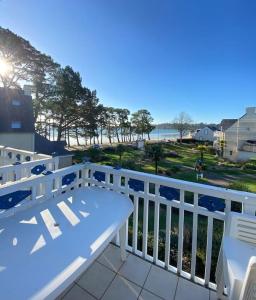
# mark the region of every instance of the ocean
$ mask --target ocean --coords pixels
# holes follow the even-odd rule
[[[173,129],[154,129],[150,134],[150,139],[153,140],[176,140],[178,137],[179,139],[179,134],[177,130]],[[103,135],[103,143],[108,145],[109,141],[107,137],[108,136]],[[76,145],[76,139],[72,137],[70,139],[71,145]],[[81,145],[85,144],[85,142],[84,138],[79,138],[79,143],[80,141]],[[117,143],[117,139],[113,137],[112,141],[113,143]],[[148,138],[146,134],[144,137],[146,139]],[[136,138],[134,135],[134,140],[136,140]],[[96,138],[96,142],[97,144],[97,140]]]

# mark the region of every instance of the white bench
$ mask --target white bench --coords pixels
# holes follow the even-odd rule
[[[227,290],[228,299],[235,300],[249,300],[256,299],[256,217],[251,215],[231,212],[230,214],[227,226],[226,233],[223,238],[216,273],[216,278],[218,298],[221,299],[225,286]]]
[[[120,238],[121,248],[125,251],[124,233],[126,220],[133,211],[133,204],[129,198],[120,194],[102,188],[92,187],[85,187],[70,191],[59,196],[43,202],[28,209],[18,212],[14,215],[0,220],[0,299],[16,300],[31,299],[54,299],[64,291],[78,276],[84,272],[106,247],[119,231],[124,232]]]

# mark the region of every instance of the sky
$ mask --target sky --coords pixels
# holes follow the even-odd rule
[[[0,26],[7,28],[26,39],[39,50],[53,57],[54,60],[63,66],[70,65],[75,71],[79,71],[83,79],[83,84],[91,89],[96,89],[101,102],[107,106],[126,108],[133,112],[144,107],[150,111],[156,123],[169,122],[182,111],[187,112],[195,122],[219,123],[222,118],[237,118],[243,115],[247,106],[256,106],[256,0],[250,0],[112,0],[0,0]]]

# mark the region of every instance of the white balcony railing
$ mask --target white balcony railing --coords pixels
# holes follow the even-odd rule
[[[59,157],[50,157],[52,158],[40,159],[21,163],[17,164],[7,165],[0,167],[0,186],[4,184],[19,180],[23,178],[30,177],[34,175],[38,175],[44,171],[53,171],[58,169],[59,163]]]
[[[25,162],[42,159],[51,158],[51,156],[43,154],[40,154],[36,152],[34,152],[18,149],[12,148],[10,147],[0,146],[0,166],[7,165],[9,165],[18,161],[21,162]]]
[[[233,209],[255,215],[256,207],[256,194],[241,192],[200,184],[189,182],[122,169],[118,170],[110,167],[87,163],[76,165],[64,169],[58,170],[47,176],[41,175],[13,183],[0,189],[0,196],[8,195],[16,191],[25,190],[31,191],[30,195],[19,205],[10,209],[1,211],[0,217],[9,216],[17,211],[47,199],[55,197],[64,192],[69,192],[82,186],[96,186],[126,194],[134,201],[134,213],[127,221],[126,228],[126,241],[128,250],[160,266],[196,282],[211,288],[215,288],[214,275],[221,240],[227,215]],[[73,173],[73,179],[68,185],[62,180]],[[169,200],[173,194],[175,199]],[[118,245],[118,236],[115,241]]]
[[[59,165],[59,157],[54,157],[47,155],[37,153],[8,147],[0,146],[0,186],[4,184],[34,175],[37,175],[44,171],[52,171],[58,169]]]

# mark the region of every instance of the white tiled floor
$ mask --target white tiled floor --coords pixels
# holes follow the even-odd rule
[[[134,255],[128,254],[127,260],[123,263],[120,258],[120,249],[111,244],[97,260],[93,264],[60,298],[64,300],[93,300],[97,299],[108,300],[131,300],[135,299],[144,300],[187,300],[217,300],[216,293],[177,276]]]

